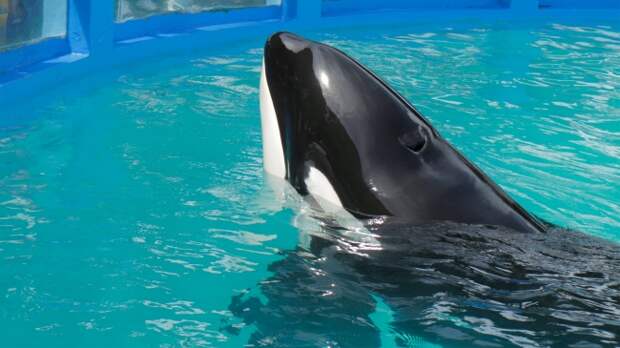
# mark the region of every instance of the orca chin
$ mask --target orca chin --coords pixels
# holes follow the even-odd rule
[[[393,217],[402,222],[421,224],[442,221],[471,224],[502,226],[521,232],[544,232],[543,225],[512,199],[486,175],[448,143],[412,105],[369,70],[341,51],[327,45],[311,41],[290,33],[276,33],[269,38],[265,47],[260,89],[261,117],[265,171],[269,174],[285,179],[301,194],[345,209],[358,218]]]

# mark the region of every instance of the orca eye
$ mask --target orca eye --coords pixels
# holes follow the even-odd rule
[[[414,130],[406,133],[402,135],[399,139],[400,143],[412,152],[417,154],[421,152],[424,148],[426,144],[427,140],[425,135],[421,129],[418,128]]]
[[[413,144],[407,144],[406,147],[412,151],[416,153],[419,153],[424,147],[426,143],[425,139],[421,139],[421,140]]]

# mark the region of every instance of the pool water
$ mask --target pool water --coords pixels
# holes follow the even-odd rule
[[[263,177],[257,89],[264,38],[258,37],[217,52],[198,52],[194,56],[166,57],[83,77],[27,102],[3,108],[0,123],[0,341],[7,347],[240,347],[250,342],[267,346],[291,346],[285,341],[253,340],[257,325],[240,317],[234,308],[235,298],[251,295],[268,303],[260,291],[286,255],[301,245],[297,203],[280,204]],[[532,213],[555,224],[620,243],[620,26],[612,23],[524,23],[471,22],[465,23],[426,23],[418,25],[341,29],[336,31],[300,33],[341,48],[377,73],[420,109],[443,135]],[[429,347],[458,344],[458,336],[425,341],[415,332],[397,332],[390,326],[394,316],[389,304],[374,296],[374,312],[366,318],[351,317],[380,332],[366,345]],[[290,342],[312,342],[316,346],[360,346],[355,331],[340,340],[326,329],[325,336],[298,330]],[[535,339],[508,341],[503,345],[545,346],[544,341]]]

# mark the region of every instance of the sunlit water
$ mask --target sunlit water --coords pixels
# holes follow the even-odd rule
[[[573,330],[570,343],[618,345],[618,298],[583,300],[583,311],[571,310],[542,313],[565,323],[553,329],[522,324],[539,314],[518,311],[541,304],[514,300],[503,304],[497,292],[490,293],[455,262],[449,272],[416,255],[407,266],[447,274],[459,274],[458,283],[472,291],[452,295],[448,287],[433,287],[423,282],[425,301],[411,304],[407,296],[381,293],[379,282],[394,286],[394,280],[363,279],[346,263],[321,262],[330,256],[314,253],[303,226],[308,225],[294,194],[283,204],[263,179],[257,85],[264,37],[222,51],[155,60],[74,81],[31,101],[0,111],[0,342],[7,347],[180,347],[264,345],[269,346],[397,346],[427,347],[481,344],[536,346],[553,345],[554,337]],[[449,140],[531,212],[552,223],[619,243],[620,237],[620,27],[599,24],[551,23],[535,24],[485,23],[450,25],[426,25],[301,33],[337,46],[369,67],[417,106]],[[561,281],[569,289],[541,288],[538,300],[573,292],[570,281]],[[601,307],[598,325],[589,329],[580,314]],[[594,279],[592,289],[618,289],[619,279]],[[310,321],[312,310],[320,311],[317,322]],[[549,255],[547,249],[532,254]]]

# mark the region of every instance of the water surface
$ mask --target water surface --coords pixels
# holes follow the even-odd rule
[[[618,310],[617,249],[606,249],[607,260],[593,260],[603,275],[576,272],[580,265],[568,262],[575,283],[556,280],[550,288],[533,288],[532,298],[557,300],[566,294],[574,307],[553,307],[559,303],[511,302],[475,285],[489,285],[483,273],[502,272],[502,260],[487,257],[477,273],[470,268],[480,260],[459,256],[462,248],[438,257],[449,264],[448,270],[428,262],[434,258],[416,245],[402,252],[413,256],[402,267],[426,267],[437,274],[457,274],[456,278],[440,277],[428,285],[422,275],[412,281],[358,278],[386,271],[386,264],[362,265],[316,238],[308,241],[305,220],[312,220],[293,196],[282,204],[263,180],[257,87],[264,37],[217,52],[200,52],[192,56],[160,58],[72,81],[43,96],[2,110],[0,133],[0,340],[10,347],[161,347],[242,346],[248,343],[272,346],[398,346],[428,347],[472,345],[463,335],[474,337],[476,344],[542,347],[557,343],[618,346],[618,321],[608,314]],[[368,66],[420,109],[443,135],[533,213],[550,222],[606,241],[560,236],[530,251],[534,255],[561,253],[583,244],[599,246],[620,242],[620,28],[617,24],[480,22],[345,29],[329,33],[307,32],[302,34],[335,45]],[[295,312],[329,308],[322,322],[297,321]],[[467,236],[485,233],[464,229],[448,245],[459,246]],[[401,286],[411,292],[395,294],[380,290],[382,284]],[[528,256],[508,248],[499,252],[530,264]],[[557,271],[563,256],[541,265]],[[536,325],[546,316],[559,327]],[[526,272],[532,285],[544,279]],[[547,313],[536,312],[537,307],[558,309]],[[444,245],[429,236],[428,245]],[[596,308],[603,308],[600,317],[592,316]],[[593,317],[600,325],[587,328]],[[582,291],[581,301],[571,302]]]

